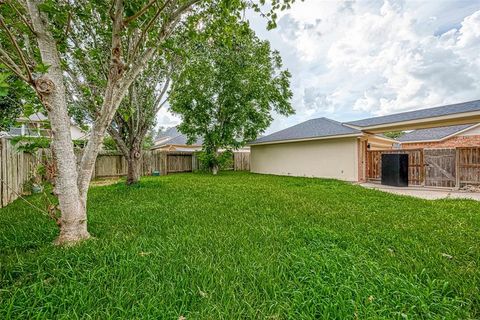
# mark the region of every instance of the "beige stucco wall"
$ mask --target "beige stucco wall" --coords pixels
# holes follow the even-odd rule
[[[332,178],[349,181],[358,181],[358,160],[357,137],[351,137],[349,138],[339,138],[324,140],[297,142],[251,146],[251,171],[257,173],[299,176]]]
[[[81,129],[76,126],[72,125],[70,127],[71,131],[71,135],[73,140],[85,138],[86,134],[80,130]]]

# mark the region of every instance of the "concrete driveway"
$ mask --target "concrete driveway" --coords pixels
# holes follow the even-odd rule
[[[429,200],[446,199],[469,199],[473,200],[480,201],[480,192],[472,192],[462,191],[444,188],[436,188],[414,187],[394,187],[373,183],[362,183],[360,185],[366,188],[378,190],[394,194],[410,196]]]

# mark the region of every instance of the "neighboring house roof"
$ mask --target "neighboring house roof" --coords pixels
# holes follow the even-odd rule
[[[413,142],[432,141],[437,141],[460,133],[466,130],[478,125],[479,124],[468,124],[466,125],[448,126],[444,127],[440,127],[425,129],[415,130],[407,133],[396,139],[403,143]]]
[[[320,118],[309,120],[285,129],[260,138],[250,143],[251,144],[257,144],[273,142],[294,140],[315,139],[326,137],[342,136],[347,135],[362,135],[361,131],[350,127],[336,121],[323,117]]]
[[[461,113],[480,111],[480,100],[473,101],[449,105],[407,112],[371,118],[349,122],[346,124],[359,127],[364,127],[387,124],[406,121],[415,120],[433,117],[438,117]]]
[[[184,145],[201,146],[203,143],[203,139],[200,138],[195,141],[191,144],[188,144],[188,139],[186,135],[181,134],[177,136],[167,140],[161,143],[160,146],[167,145]]]
[[[178,131],[177,127],[170,127],[172,128],[168,128],[167,130],[156,137],[156,140],[162,140],[162,139],[175,137],[182,134]]]
[[[177,127],[172,127],[167,130],[162,134],[157,137],[155,145],[153,148],[159,148],[164,146],[173,145],[178,145],[185,146],[189,145],[187,136],[178,131]],[[203,138],[199,138],[190,146],[202,146],[203,142]]]
[[[23,116],[18,118],[17,121],[22,122],[44,122],[48,121],[48,117],[47,117],[43,114],[39,112],[33,114],[28,117],[23,117]]]

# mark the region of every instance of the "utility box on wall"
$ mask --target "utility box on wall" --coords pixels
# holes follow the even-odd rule
[[[408,154],[382,154],[382,174],[381,181],[382,185],[396,186],[401,187],[408,187],[408,165],[409,167],[408,158]]]

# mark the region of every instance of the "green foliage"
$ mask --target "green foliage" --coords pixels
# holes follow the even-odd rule
[[[17,78],[6,72],[2,73],[3,69],[0,64],[0,131],[8,131],[9,129],[17,124],[17,119],[22,115],[26,117],[42,109],[32,91],[29,87]]]
[[[17,150],[29,153],[34,153],[40,149],[46,149],[50,148],[51,140],[50,138],[44,137],[33,137],[23,136],[19,136],[17,137],[13,137],[11,140],[12,144],[16,145]]]
[[[233,154],[231,151],[219,152],[218,154],[211,152],[201,151],[197,153],[198,160],[200,164],[200,169],[203,171],[207,171],[216,166],[221,170],[229,169],[232,168],[233,162]]]
[[[16,94],[12,92],[5,94],[4,96],[0,95],[0,131],[7,131],[16,124],[16,119],[21,115],[22,111],[22,106]]]
[[[95,121],[103,103],[107,85],[112,68],[111,51],[118,52],[118,60],[122,75],[131,75],[134,79],[137,64],[153,50],[157,55],[150,59],[143,59],[149,64],[175,55],[175,37],[181,31],[192,35],[205,23],[213,19],[226,19],[242,17],[247,9],[253,8],[269,21],[269,26],[273,26],[277,17],[276,11],[286,10],[294,0],[273,0],[266,6],[263,0],[255,4],[249,0],[204,0],[200,1],[182,0],[165,1],[160,3],[143,0],[135,0],[123,1],[117,13],[115,9],[115,1],[72,1],[42,0],[36,1],[45,24],[54,38],[59,55],[61,64],[64,69],[69,111],[73,118],[80,124]],[[22,86],[35,86],[35,80],[49,71],[50,66],[42,58],[37,42],[38,33],[33,30],[32,21],[24,1],[10,0],[1,2],[0,7],[1,11],[0,40],[4,54],[0,66],[0,96],[6,96],[8,87],[3,72],[15,73],[21,81],[10,86],[15,90]],[[119,35],[118,48],[112,48],[112,39]],[[116,12],[118,17],[120,29],[116,30],[114,26]],[[35,96],[35,92],[28,93]]]
[[[84,139],[74,139],[73,141],[72,139],[75,148],[84,149],[87,144],[88,141]]]
[[[393,131],[389,132],[386,132],[382,134],[387,137],[392,139],[396,139],[404,135],[406,133],[403,131]]]
[[[162,177],[147,177],[132,189],[122,184],[91,188],[89,194],[90,230],[97,239],[71,248],[59,248],[51,245],[58,232],[54,222],[20,200],[0,210],[1,319],[75,319],[83,317],[94,319],[178,319],[181,315],[188,319],[388,319],[478,319],[480,314],[479,259],[480,207],[476,201],[456,200],[429,201],[389,194],[333,180],[271,176],[232,172],[223,172],[216,178],[206,174],[174,174]],[[44,203],[39,195],[27,199],[40,207]],[[442,254],[452,255],[452,260]]]
[[[147,150],[151,149],[154,145],[154,136],[153,138],[154,133],[153,131],[149,131],[146,135],[143,141],[142,149]]]
[[[260,40],[250,28],[248,24],[234,17],[219,21],[215,19],[194,35],[188,33],[189,45],[185,47],[181,62],[173,76],[173,83],[169,98],[171,110],[182,118],[182,122],[178,128],[192,142],[198,137],[204,138],[203,151],[210,153],[209,159],[213,159],[218,149],[230,150],[240,148],[247,142],[254,139],[270,125],[273,112],[288,116],[294,112],[290,104],[292,93],[289,87],[290,72],[282,69],[282,61],[278,52],[272,51],[268,42]]]
[[[103,149],[106,150],[113,151],[117,151],[118,149],[116,144],[113,138],[109,136],[108,136],[104,138],[103,143]]]
[[[0,98],[6,97],[8,95],[9,91],[9,87],[10,87],[8,83],[9,74],[7,73],[0,73]]]

